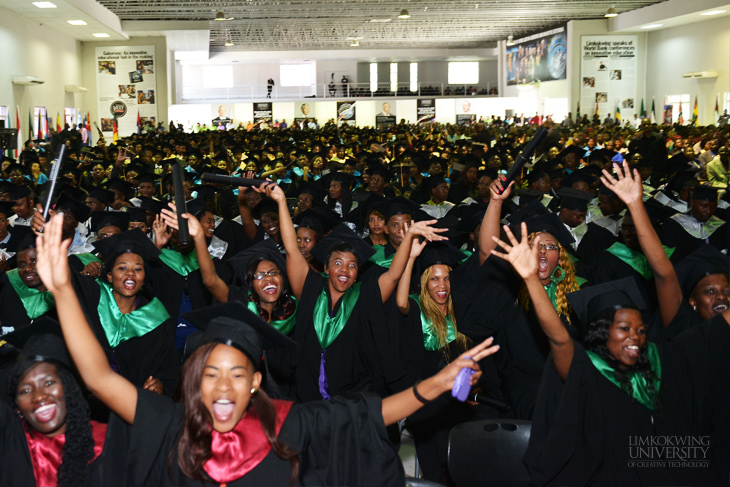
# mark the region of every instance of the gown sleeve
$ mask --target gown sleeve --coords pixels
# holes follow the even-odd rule
[[[302,453],[299,480],[302,485],[345,485],[352,487],[372,485],[402,487],[405,483],[403,467],[388,438],[382,415],[382,401],[375,394],[358,394],[349,399],[336,397],[329,401],[318,401],[293,406],[278,438]]]

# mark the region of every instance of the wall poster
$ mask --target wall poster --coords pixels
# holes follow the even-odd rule
[[[97,72],[97,89],[99,121],[101,129],[107,138],[111,138],[113,130],[113,116],[117,115],[118,133],[121,138],[137,132],[137,114],[139,113],[142,124],[148,121],[156,126],[157,122],[155,46],[106,46],[96,48],[95,52]]]
[[[566,79],[567,53],[566,30],[564,26],[552,30],[516,40],[514,45],[507,47],[505,52],[507,85],[517,85],[543,81],[561,80]]]

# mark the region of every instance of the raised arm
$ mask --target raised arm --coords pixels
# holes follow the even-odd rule
[[[655,282],[663,325],[667,327],[677,314],[683,298],[681,290],[675,270],[666,254],[659,238],[650,220],[642,199],[643,189],[640,177],[637,170],[631,171],[628,164],[625,160],[622,167],[614,163],[616,178],[603,169],[602,182],[617,194],[620,199],[626,204],[634,223],[641,248],[654,274]]]
[[[499,345],[491,346],[493,339],[489,338],[480,344],[464,353],[435,375],[417,383],[411,388],[383,399],[382,404],[382,415],[386,426],[393,424],[409,416],[425,405],[415,394],[416,389],[420,396],[429,403],[453,388],[454,382],[461,368],[470,368],[476,371],[469,380],[472,386],[476,384],[481,375],[481,370],[477,362],[498,351]]]
[[[491,237],[499,237],[500,233],[500,219],[503,202],[510,197],[514,181],[509,184],[502,194],[499,193],[503,188],[502,182],[505,176],[499,176],[490,186],[490,201],[486,211],[480,228],[478,253],[481,266],[491,254],[492,250],[496,249],[496,244]]]
[[[527,227],[523,221],[521,229],[522,239],[519,243],[506,225],[504,229],[510,244],[500,241],[497,237],[492,237],[496,244],[503,248],[507,253],[502,253],[492,249],[492,254],[510,262],[518,273],[525,281],[526,285],[540,324],[549,341],[554,363],[559,376],[564,382],[567,377],[574,354],[574,345],[571,337],[560,319],[547,294],[538,276],[538,262],[539,236],[534,239],[531,248],[527,238]]]
[[[214,264],[206,243],[204,234],[198,220],[192,214],[185,213],[181,216],[188,221],[189,234],[193,238],[197,257],[203,282],[216,300],[221,303],[226,303],[228,300],[229,286],[217,274]],[[171,210],[163,209],[161,215],[165,223],[171,228],[175,230],[180,230],[175,212],[177,207],[172,203],[168,203]]]
[[[416,258],[420,255],[427,242],[425,239],[422,243],[417,241],[412,244],[410,255],[404,271],[398,283],[396,293],[396,303],[399,310],[404,316],[408,316],[410,305],[409,294],[410,282]]]
[[[276,184],[272,182],[267,182],[253,190],[264,193],[278,203],[279,215],[279,223],[282,241],[285,247],[287,254],[286,262],[289,284],[296,298],[300,299],[309,269],[309,265],[304,257],[298,249],[296,233],[286,202],[286,198],[282,189]]]
[[[251,241],[255,240],[258,228],[253,220],[251,208],[249,207],[245,196],[248,189],[248,187],[238,187],[238,199],[239,213],[242,219],[245,234]],[[254,178],[255,174],[251,171],[249,171],[242,177],[249,178]]]
[[[397,251],[388,270],[380,276],[378,282],[381,292],[382,302],[385,303],[390,297],[395,290],[398,283],[404,271],[411,252],[411,247],[413,240],[419,236],[423,236],[428,241],[440,241],[447,240],[447,238],[438,234],[449,230],[445,228],[434,228],[428,225],[435,224],[437,220],[428,220],[414,223],[408,228],[404,239]]]
[[[63,214],[56,214],[45,227],[44,232],[37,237],[37,271],[47,289],[51,291],[56,301],[56,306],[66,344],[83,380],[91,392],[101,399],[107,406],[129,424],[133,424],[136,411],[137,390],[133,384],[112,370],[104,352],[89,325],[71,283],[70,269],[68,265],[67,253],[71,240],[61,241],[63,218]]]

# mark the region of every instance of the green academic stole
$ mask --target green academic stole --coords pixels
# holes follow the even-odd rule
[[[55,306],[54,296],[48,291],[43,292],[29,287],[24,283],[18,274],[17,268],[6,272],[6,275],[11,285],[20,299],[24,307],[29,318],[34,319],[42,315]]]
[[[319,295],[315,304],[313,315],[315,330],[322,348],[325,349],[336,339],[347,323],[356,304],[360,294],[360,288],[362,283],[356,283],[346,291],[342,298],[342,301],[338,310],[334,317],[330,317],[329,310],[329,305],[325,287]]]
[[[376,245],[372,247],[375,249],[375,253],[369,260],[369,262],[372,262],[382,267],[389,268],[395,255],[395,253],[388,257],[385,256],[385,245]]]
[[[432,321],[427,318],[424,313],[419,299],[419,295],[414,294],[409,296],[411,298],[417,303],[419,308],[424,342],[424,348],[428,351],[436,351],[444,346],[439,343],[439,339],[434,330]],[[456,334],[454,324],[450,315],[446,317],[447,333],[446,344],[450,343],[456,339]]]
[[[74,255],[79,259],[84,266],[85,266],[92,262],[96,262],[100,263],[102,262],[98,257],[91,253],[82,253],[78,254],[72,254]]]
[[[544,286],[544,290],[545,289],[555,309],[557,309],[557,286],[565,277],[565,271],[558,265],[554,270],[550,277],[550,284]],[[587,280],[583,278],[576,276],[576,282],[579,287],[583,285]]]
[[[184,256],[178,252],[170,249],[163,249],[160,254],[159,259],[168,266],[182,276],[186,276],[195,270],[199,269],[199,265],[196,254],[194,251]]]
[[[97,308],[103,329],[110,346],[114,348],[126,340],[144,335],[154,329],[170,317],[164,305],[156,298],[144,306],[128,314],[123,314],[118,307],[112,293],[112,288],[108,285],[98,281],[101,289],[99,304]]]
[[[268,323],[284,335],[289,335],[295,325],[298,308],[298,302],[296,298],[292,297],[295,303],[295,312],[290,315],[289,317],[282,320],[273,320]],[[247,304],[248,309],[257,315],[259,315],[259,310],[257,305],[251,298],[252,293],[249,291],[249,298]]]
[[[624,243],[616,242],[606,250],[621,260],[638,272],[646,279],[649,279],[653,277],[653,273],[646,257],[641,253],[629,248]],[[664,246],[663,247],[667,257],[671,257],[675,249]]]
[[[647,342],[647,351],[651,369],[658,379],[654,385],[654,394],[649,394],[649,388],[646,380],[641,373],[632,370],[628,372],[632,389],[632,397],[650,410],[654,411],[659,392],[662,372],[660,359],[657,346],[651,342]],[[600,357],[595,353],[590,351],[586,351],[594,366],[603,376],[619,388],[623,388],[616,377],[614,368],[608,365],[604,359]]]

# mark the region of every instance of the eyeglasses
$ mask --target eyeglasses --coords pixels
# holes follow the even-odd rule
[[[560,250],[560,246],[556,244],[545,244],[541,243],[537,246],[539,250],[554,251],[558,251]],[[530,244],[530,248],[533,248],[533,244]]]
[[[271,270],[267,272],[258,272],[253,274],[253,278],[256,280],[261,280],[265,278],[266,276],[275,277],[276,277],[282,274],[280,270]]]

